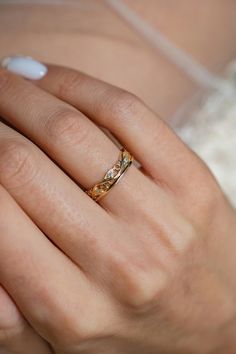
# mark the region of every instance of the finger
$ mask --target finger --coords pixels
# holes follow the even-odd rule
[[[114,235],[115,222],[112,217],[95,203],[66,175],[38,148],[34,144],[11,128],[0,122],[0,182],[26,212],[30,217],[50,239],[80,267],[93,274],[95,270],[100,268],[104,260],[100,259],[99,254],[105,258],[105,253],[117,248],[118,241]],[[91,246],[96,242],[96,247]]]
[[[77,345],[88,336],[96,335],[104,329],[99,323],[104,316],[105,306],[107,306],[107,299],[98,292],[83,273],[61,252],[54,246],[26,215],[4,189],[0,186],[0,232],[1,236],[0,259],[0,280],[4,287],[13,299],[17,306],[32,326],[40,335],[54,346],[63,347]]]
[[[128,265],[131,259],[138,259],[148,270],[151,263],[152,268],[155,264],[153,272],[161,282],[162,277],[160,267],[160,259],[168,259],[168,252],[165,246],[170,241],[165,241],[163,245],[161,240],[150,237],[148,244],[144,242],[147,237],[147,231],[142,227],[146,237],[142,240],[142,232],[134,237],[130,229],[126,229],[121,220],[117,221],[84,194],[80,195],[78,187],[66,176],[37,148],[25,138],[10,128],[2,124],[0,128],[0,182],[8,191],[46,235],[86,273],[99,288],[106,287],[116,289],[123,288],[118,293],[118,297],[129,298],[133,301],[133,293],[130,287],[134,287],[132,279],[132,285],[123,285],[130,283],[130,276],[124,274],[130,270]],[[155,284],[148,276],[147,292],[152,291]],[[98,213],[83,203],[83,197],[96,209],[100,209]],[[143,249],[147,250],[148,260],[143,260]],[[151,256],[148,251],[151,244],[155,250]]]
[[[22,79],[3,71],[2,72],[2,80],[6,79],[6,83],[2,85],[0,100],[0,112],[7,120],[35,140],[39,145],[43,146],[46,152],[62,165],[63,169],[70,172],[74,179],[80,182],[84,171],[84,183],[86,183],[86,177],[97,176],[103,176],[110,165],[105,169],[105,165],[111,160],[114,165],[114,151],[118,151],[116,146],[86,117],[82,115],[61,101]],[[131,167],[123,180],[108,193],[107,197],[102,199],[102,205],[130,222],[131,218],[136,223],[141,217],[144,210],[148,210],[149,214],[147,217],[154,219],[156,214],[161,212],[163,202],[166,203],[165,198],[157,186],[137,169]],[[110,223],[104,223],[107,227],[102,227],[90,229],[89,235],[93,235],[93,229],[99,230],[104,233],[104,237],[100,238],[106,242],[111,242],[109,234],[112,234],[111,230]],[[73,124],[68,135],[63,124],[67,125],[72,116]],[[87,132],[87,137],[81,141],[81,132],[84,128]],[[80,239],[78,239],[77,246],[74,248],[73,255],[80,246]],[[83,248],[79,248],[84,251],[84,256],[78,253],[84,260],[87,255]],[[70,242],[66,241],[61,249],[66,250],[66,246]],[[47,233],[50,237],[56,233],[53,231]],[[55,136],[53,140],[49,132],[54,132]],[[152,198],[145,199],[146,194],[152,196]],[[61,133],[58,135],[58,129],[63,128]],[[164,242],[172,243],[172,241],[165,240]],[[86,251],[90,249],[91,247],[85,247]],[[93,214],[88,213],[91,217],[93,219]],[[80,128],[73,126],[79,124]],[[78,145],[78,139],[82,142]],[[5,186],[8,180],[5,178]],[[67,117],[63,116],[66,111]],[[94,227],[93,222],[90,227]],[[127,241],[126,242],[126,248],[128,248]],[[47,127],[51,127],[48,131]],[[105,145],[101,142],[105,141]],[[86,215],[85,211],[82,215]],[[59,236],[56,240],[60,240]]]
[[[116,136],[120,142],[124,144],[135,156],[149,174],[160,183],[168,186],[172,189],[184,191],[190,186],[190,177],[193,171],[200,162],[170,128],[135,96],[123,90],[91,77],[83,73],[70,69],[52,65],[48,65],[48,74],[41,80],[36,83],[39,86],[74,106],[84,113],[96,123],[106,128]]]
[[[1,87],[0,104],[0,114],[11,124],[21,131],[46,151],[50,156],[55,161],[83,187],[89,188],[102,179],[104,175],[117,161],[119,154],[119,150],[113,142],[92,122],[88,118],[71,106],[21,78],[2,70],[0,77],[2,83]],[[135,179],[137,183],[145,185],[144,175],[133,166],[126,173],[125,179],[111,190],[106,197],[101,200],[102,205],[114,211],[123,211],[124,202],[128,207],[128,199],[127,192],[133,195],[132,191],[128,192],[131,184],[133,185]],[[120,209],[118,201],[121,201],[122,205]],[[123,184],[124,180],[130,182]],[[112,198],[108,195],[112,193]],[[126,188],[122,194],[121,191]]]
[[[144,226],[150,222],[153,226],[155,207],[152,211],[144,205],[146,213],[142,213],[142,230],[137,225],[140,212],[135,218],[139,233],[133,237],[132,229],[126,227],[120,219],[116,220],[85,195],[79,193],[79,188],[66,176],[33,144],[12,129],[2,124],[0,128],[0,182],[9,192],[48,237],[66,254],[85,271],[100,288],[106,286],[116,289],[121,287],[122,291],[118,291],[118,297],[129,298],[133,303],[133,281],[128,273],[135,274],[134,270],[130,272],[128,265],[133,258],[135,265],[137,258],[141,264],[145,264],[145,269],[153,268],[153,273],[157,279],[162,280],[160,263],[167,263],[169,252],[174,246],[168,246],[175,241],[167,238],[162,242],[162,238],[152,237],[153,233]],[[148,275],[143,297],[147,297],[146,292],[152,292],[156,284]],[[181,247],[181,240],[177,240],[176,249]],[[133,206],[133,210],[143,207],[142,205]],[[83,196],[90,204],[83,203]],[[169,209],[165,207],[165,213],[168,214]],[[171,218],[176,224],[176,218]],[[128,215],[130,225],[131,216]],[[150,246],[153,251],[150,255]],[[159,217],[162,221],[162,213]],[[96,212],[98,207],[100,213]],[[185,238],[183,244],[187,243]],[[94,209],[89,207],[94,205]]]
[[[130,303],[134,302],[133,292],[135,287],[139,287],[129,274],[137,274],[129,269],[131,261],[141,263],[139,267],[145,271],[153,268],[152,276],[147,275],[147,284],[145,284],[145,292],[141,291],[140,297],[148,297],[162,281],[162,269],[166,267],[171,258],[170,253],[184,249],[188,243],[191,235],[182,237],[176,231],[181,224],[182,230],[184,223],[179,213],[174,213],[171,206],[160,192],[157,199],[147,198],[150,202],[144,201],[137,205],[133,205],[134,217],[129,214],[129,227],[112,217],[84,194],[80,195],[79,188],[62,173],[41,151],[25,138],[7,126],[1,125],[0,130],[0,181],[31,218],[50,239],[81,268],[89,275],[95,284],[102,288],[106,287],[118,290],[118,297],[129,298]],[[93,206],[99,209],[98,213],[84,204],[82,196]],[[169,233],[165,233],[167,221]],[[161,282],[153,282],[153,276]],[[134,225],[138,232],[133,233]],[[155,201],[159,202],[159,206],[155,205]],[[159,211],[157,219],[157,207]],[[136,283],[139,283],[139,276]],[[113,290],[116,297],[117,293]],[[152,208],[149,208],[151,202]]]
[[[73,178],[80,182],[81,171],[87,170],[85,174],[89,176],[91,171],[96,175],[106,164],[110,157],[104,158],[110,154],[111,150],[104,149],[97,139],[101,140],[105,139],[106,144],[112,144],[110,140],[104,135],[102,137],[97,138],[101,132],[87,117],[80,115],[77,111],[73,111],[73,124],[77,126],[79,122],[80,129],[73,127],[69,129],[70,133],[65,133],[65,126],[68,126],[72,113],[70,105],[69,110],[69,116],[67,111],[67,118],[61,113],[58,117],[57,112],[65,112],[65,104],[68,109],[68,105],[28,82],[5,71],[1,71],[2,81],[6,82],[2,84],[0,100],[0,113],[19,129],[29,136],[41,146],[43,146],[46,152],[62,165],[63,169],[73,171],[71,174]],[[170,206],[168,199],[161,189],[155,185],[151,180],[146,177],[136,168],[131,166],[124,179],[108,193],[106,197],[101,200],[102,205],[113,212],[117,214],[130,223],[132,221],[137,223],[143,221],[145,215],[148,224],[152,224],[156,219],[156,215],[160,215],[159,221],[164,225],[159,227],[164,227],[165,222],[161,215],[169,209],[163,210],[163,203]],[[176,248],[182,247],[181,242],[175,238],[175,232],[172,239],[162,241]],[[87,137],[79,144],[81,129],[87,129]],[[58,127],[63,128],[60,135],[55,134],[54,140],[48,132],[58,132]],[[110,237],[106,237],[107,233],[102,240],[108,239],[110,243]],[[103,176],[106,169],[99,173]],[[89,232],[90,238],[95,232]],[[91,130],[86,126],[87,122],[91,128]],[[153,196],[147,199],[145,195]],[[99,130],[94,133],[94,128]],[[116,145],[111,145],[113,150]],[[184,245],[187,240],[182,240]],[[94,135],[91,139],[91,131]],[[79,240],[75,251],[79,246]],[[94,151],[94,141],[96,146]],[[100,231],[104,231],[103,226]],[[110,227],[106,230],[110,231]],[[86,167],[84,170],[84,163]]]
[[[26,321],[20,313],[16,306],[10,297],[4,289],[4,288],[0,286],[0,354],[32,354],[30,353],[38,354],[51,354],[52,352],[48,345],[32,328]]]
[[[111,257],[118,258],[130,258],[131,254],[139,254],[143,247],[143,241],[133,237],[129,238],[118,222],[109,219],[101,208],[101,213],[94,212],[96,204],[85,195],[83,199],[79,200],[80,197],[75,189],[63,183],[58,183],[58,178],[46,161],[36,157],[33,151],[22,143],[14,144],[15,139],[10,131],[3,130],[2,158],[0,172],[1,181],[19,203],[46,234],[72,259],[84,269],[92,272],[93,277],[102,281],[110,277],[106,275],[110,270],[109,264]],[[55,99],[58,107],[60,101],[21,79],[11,75],[9,79],[7,74],[8,83],[3,94],[0,98],[0,110],[4,110],[10,122],[17,122],[26,132],[34,119],[39,130],[34,133],[39,135],[36,139],[44,141],[44,129],[40,130],[40,125],[45,118],[44,115],[53,108],[48,107],[50,101],[54,102],[53,109],[55,109]],[[129,181],[126,177],[126,183],[118,184],[120,200],[118,204],[118,198],[111,202],[114,211],[119,203],[120,214],[130,222],[135,208],[140,211],[142,204],[135,202],[146,194],[152,195],[153,184],[137,170],[133,167],[133,171],[129,173]],[[68,149],[66,161],[72,159],[71,166],[77,166],[76,146],[74,150]],[[59,143],[56,150],[63,155],[63,151],[67,150],[67,146],[61,147]],[[38,114],[35,106],[29,107],[35,99],[40,108]],[[10,143],[4,143],[4,136],[10,138]],[[149,240],[159,246],[161,241],[157,240]],[[134,182],[138,187],[137,192],[133,193]],[[138,172],[138,178],[133,178],[136,171]],[[94,205],[94,209],[86,206],[90,204]],[[140,212],[134,218],[139,219]],[[156,247],[157,253],[162,248]],[[89,204],[83,203],[85,199]],[[54,159],[58,159],[56,153]],[[25,112],[24,107],[29,109]],[[85,153],[83,148],[81,154]],[[71,194],[66,193],[71,190]],[[45,210],[49,211],[46,215]],[[10,103],[14,101],[15,105]],[[156,262],[153,256],[153,262]],[[20,103],[16,104],[19,99]],[[39,205],[42,206],[40,211]],[[34,161],[36,161],[37,169]]]

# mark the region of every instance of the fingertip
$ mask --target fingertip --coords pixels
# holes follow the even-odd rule
[[[39,80],[44,77],[47,73],[48,71],[47,66],[39,61],[27,56],[13,55],[14,56],[9,56],[2,59],[1,62],[1,67],[11,72],[19,75],[31,80]]]

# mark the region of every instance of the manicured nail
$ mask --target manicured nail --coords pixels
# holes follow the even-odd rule
[[[12,57],[7,57],[2,60],[1,62],[1,66],[12,72],[22,76],[28,79],[34,80],[38,80],[45,76],[47,72],[47,68],[46,66],[30,57],[16,56],[10,56]]]

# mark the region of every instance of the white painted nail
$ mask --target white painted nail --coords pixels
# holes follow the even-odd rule
[[[1,66],[6,69],[12,72],[22,76],[28,79],[34,80],[38,80],[45,76],[47,72],[47,68],[46,66],[30,57],[16,56],[5,57],[1,62]]]

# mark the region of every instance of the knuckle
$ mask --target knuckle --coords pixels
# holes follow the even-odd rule
[[[114,93],[109,96],[109,99],[106,100],[108,107],[107,107],[111,113],[111,115],[118,118],[119,119],[132,119],[142,110],[144,106],[142,102],[138,97],[131,93],[121,89],[116,89]]]
[[[82,323],[82,320],[74,317],[74,315],[70,316],[64,314],[59,318],[63,321],[60,326],[59,324],[51,326],[51,331],[53,334],[53,343],[55,348],[65,351],[68,350],[79,349],[86,343],[94,342],[92,341],[103,337],[99,330],[93,330],[91,323],[89,324],[85,319]]]
[[[29,146],[24,142],[19,141],[15,140],[9,140],[1,144],[0,149],[0,176],[4,185],[6,183],[11,188],[16,188],[21,187],[27,184],[31,181],[35,174],[36,170],[36,166],[33,155]]]
[[[0,306],[1,310],[0,323],[0,345],[2,345],[7,342],[11,341],[23,331],[25,323],[19,312],[3,288],[0,285]]]
[[[40,304],[34,312],[34,322],[38,325],[45,337],[54,347],[61,351],[71,350],[74,348],[79,348],[84,342],[91,341],[102,336],[100,327],[101,326],[96,319],[96,314],[86,314],[84,309],[77,304],[71,302],[68,300],[65,304],[65,298],[62,296],[55,297],[55,294],[45,287],[46,288],[41,289],[39,294],[40,300]]]
[[[117,275],[116,279],[118,279],[118,288],[119,297],[121,297],[121,300],[127,307],[136,312],[142,312],[154,307],[157,303],[157,301],[162,291],[166,285],[166,275],[159,268],[152,265],[147,261],[145,265],[136,264],[138,262],[133,262],[119,263],[116,271]]]
[[[60,84],[58,89],[58,93],[59,97],[65,98],[68,97],[72,97],[78,86],[81,82],[83,79],[83,75],[79,75],[79,73],[73,70],[71,70],[65,74],[63,72],[61,77],[59,81],[60,81]]]
[[[52,140],[55,144],[60,144],[81,143],[86,138],[87,134],[86,124],[82,123],[83,119],[75,110],[68,108],[64,108],[60,110],[53,113],[47,120],[45,124],[45,130],[46,136],[51,144]]]

